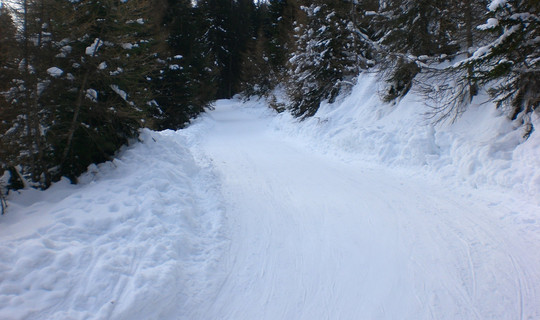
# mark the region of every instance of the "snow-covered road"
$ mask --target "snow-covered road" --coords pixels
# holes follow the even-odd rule
[[[441,181],[434,172],[411,167],[399,169],[336,154],[301,139],[309,134],[290,135],[302,124],[285,123],[260,102],[218,101],[215,110],[201,116],[185,130],[156,132],[144,129],[137,143],[123,149],[114,161],[90,167],[75,186],[64,180],[44,191],[28,190],[10,195],[8,213],[0,218],[0,319],[101,320],[258,320],[455,319],[540,319],[540,216],[537,200],[496,187],[473,188],[455,181]],[[336,130],[352,130],[350,126],[330,124]]]
[[[537,232],[531,232],[526,223],[514,224],[512,218],[511,199],[502,194],[455,190],[413,175],[355,162],[347,163],[315,152],[269,129],[270,118],[240,107],[238,102],[222,100],[204,121],[212,123],[198,147],[199,158],[211,162],[221,181],[230,246],[222,261],[222,284],[218,292],[210,294],[204,303],[186,311],[186,319],[540,319],[540,249]]]

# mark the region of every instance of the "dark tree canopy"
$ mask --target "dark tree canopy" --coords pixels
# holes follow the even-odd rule
[[[142,126],[160,130],[182,128],[217,99],[230,98],[237,94],[265,96],[278,111],[287,110],[300,118],[314,115],[321,104],[348,92],[361,72],[377,72],[385,85],[381,93],[387,102],[394,102],[413,90],[418,90],[436,105],[433,118],[437,121],[457,118],[480,90],[486,90],[509,117],[526,128],[524,137],[533,132],[530,115],[538,111],[540,86],[540,29],[539,2],[534,0],[481,1],[463,0],[367,0],[363,1],[341,0],[272,0],[255,2],[250,0],[99,0],[64,1],[48,0],[17,0],[14,6],[0,5],[0,175],[8,172],[10,188],[29,186],[45,188],[65,175],[75,182],[88,165],[110,159],[120,147],[136,137]],[[273,93],[277,91],[287,94],[288,102],[277,103]]]

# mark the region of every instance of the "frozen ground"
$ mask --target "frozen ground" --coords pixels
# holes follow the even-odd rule
[[[257,102],[219,101],[215,110],[203,116],[185,131],[143,132],[142,142],[125,149],[114,162],[91,168],[77,187],[61,181],[46,192],[28,191],[12,196],[8,215],[0,218],[0,319],[472,319],[540,319],[540,204],[538,198],[538,162],[533,158],[540,139],[535,135],[523,145],[502,117],[471,114],[464,121],[446,129],[414,125],[410,101],[374,115],[368,95],[370,83],[365,84],[338,106],[326,106],[314,119],[299,124],[283,115],[277,117]],[[485,127],[499,124],[500,128],[491,139]],[[477,139],[467,139],[467,129],[474,132]],[[371,125],[362,122],[365,116],[372,117]],[[367,108],[353,108],[362,101]]]

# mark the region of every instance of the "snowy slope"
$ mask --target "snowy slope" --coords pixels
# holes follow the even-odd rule
[[[141,142],[123,150],[115,161],[91,168],[76,187],[64,181],[44,192],[26,191],[10,197],[9,214],[0,218],[0,319],[456,319],[540,319],[540,204],[538,200],[538,133],[522,144],[505,118],[477,107],[453,126],[433,127],[422,121],[420,105],[410,96],[396,106],[382,105],[374,93],[377,82],[365,77],[349,97],[337,104],[324,106],[315,118],[299,123],[285,115],[276,115],[259,102],[221,101],[185,131],[143,132]],[[500,130],[487,130],[496,124]]]
[[[425,115],[432,110],[413,91],[395,105],[383,103],[377,93],[379,85],[375,74],[362,74],[351,94],[342,100],[333,104],[324,104],[314,117],[298,123],[287,114],[282,115],[274,121],[276,129],[312,145],[315,149],[333,153],[346,160],[359,159],[385,164],[385,166],[409,169],[414,166],[417,171],[453,182],[458,186],[464,183],[474,186],[501,186],[527,195],[540,203],[540,117],[533,115],[532,121],[536,129],[525,143],[522,137],[522,130],[515,130],[514,125],[491,103],[486,103],[487,97],[477,97],[467,112],[455,124],[445,123],[433,126]]]
[[[225,244],[221,230],[223,214],[215,181],[208,169],[203,170],[197,165],[186,147],[189,143],[186,137],[172,131],[158,132],[144,131],[141,137],[142,142],[124,150],[114,162],[91,168],[77,187],[65,181],[56,184],[46,192],[26,191],[17,197],[12,195],[8,215],[0,217],[0,319],[175,319],[181,309],[198,302],[206,287],[213,292],[213,284],[207,275],[215,269],[221,246]]]

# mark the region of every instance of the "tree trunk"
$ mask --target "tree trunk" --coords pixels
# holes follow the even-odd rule
[[[31,179],[34,181],[38,180],[36,174],[38,170],[36,164],[33,151],[34,147],[34,143],[32,131],[33,126],[32,121],[33,117],[31,107],[32,105],[30,88],[34,87],[31,83],[31,76],[29,68],[29,60],[30,58],[29,45],[28,14],[28,0],[25,0],[23,4],[23,61],[24,59],[23,68],[23,76],[25,85],[23,93],[24,109],[26,133],[25,141],[27,150],[29,154],[29,162],[31,175]]]
[[[74,114],[71,122],[69,131],[68,132],[66,146],[62,154],[61,163],[61,167],[65,164],[73,142],[74,134],[78,126],[78,120],[80,112],[86,92],[88,80],[90,73],[91,69],[89,67],[83,76],[83,80],[79,89],[77,98],[75,106]],[[91,58],[95,57],[99,47],[100,47],[99,43],[103,37],[104,27],[101,27],[98,36],[98,42],[95,47],[94,51],[92,53]]]
[[[89,75],[90,73],[90,69],[87,69],[83,78],[83,80],[79,89],[74,112],[69,131],[68,132],[66,146],[63,152],[61,164],[63,165],[67,159],[73,140],[74,134],[78,126],[78,119],[82,105],[87,84]]]
[[[471,0],[464,0],[464,6],[465,14],[464,21],[465,25],[467,50],[467,56],[470,58],[472,54],[471,50],[473,46],[473,24],[472,7]],[[477,93],[478,89],[476,84],[472,81],[474,74],[473,69],[470,64],[467,68],[467,72],[469,88],[469,98],[471,102],[473,98]]]

